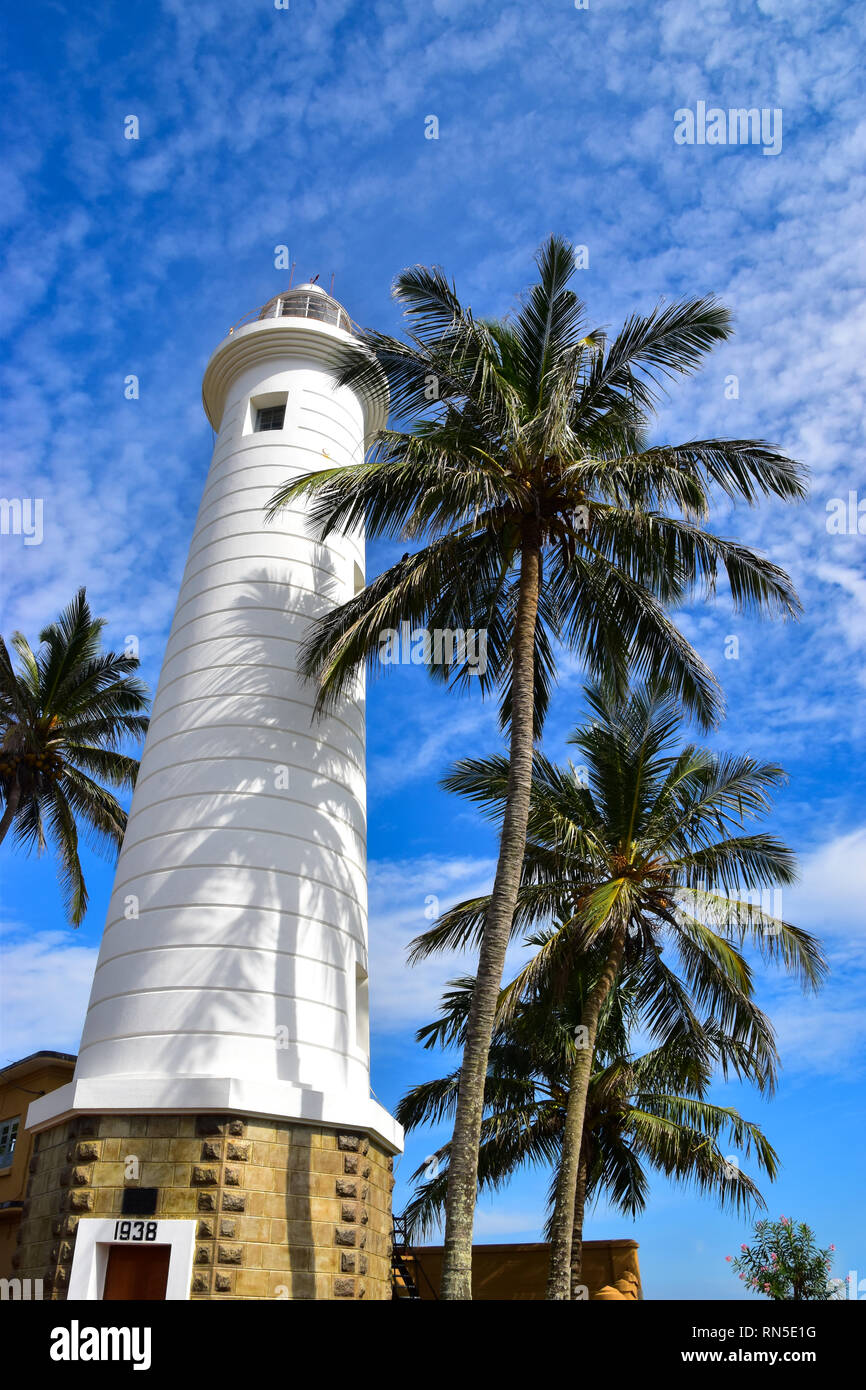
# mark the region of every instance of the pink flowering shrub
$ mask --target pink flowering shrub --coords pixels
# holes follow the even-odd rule
[[[783,1215],[778,1222],[764,1220],[757,1223],[752,1244],[741,1244],[741,1252],[736,1258],[726,1257],[748,1289],[775,1300],[790,1301],[827,1301],[844,1298],[844,1286],[829,1278],[834,1245],[820,1250],[809,1227]]]

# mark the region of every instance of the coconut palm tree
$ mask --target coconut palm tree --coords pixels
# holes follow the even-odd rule
[[[585,1206],[603,1195],[633,1219],[645,1209],[649,1185],[646,1167],[715,1197],[722,1207],[766,1206],[754,1181],[724,1154],[723,1145],[734,1144],[773,1178],[778,1157],[758,1126],[743,1119],[734,1108],[714,1105],[705,1099],[715,1066],[749,1064],[742,1051],[709,1019],[700,1032],[664,1044],[637,1058],[629,1054],[629,1032],[641,1021],[635,1015],[635,981],[618,985],[607,998],[600,1025],[587,1101],[583,1140],[576,1183],[571,1272],[571,1298],[582,1297],[582,1243]],[[500,1189],[523,1166],[554,1166],[554,1182],[550,1193],[551,1222],[567,1103],[575,1027],[580,1022],[587,971],[576,970],[565,1000],[553,1008],[549,999],[525,1003],[497,1025],[491,1045],[479,1161],[479,1191]],[[430,1174],[431,1155],[413,1174],[419,1185],[404,1213],[408,1230],[425,1234],[438,1225],[444,1207],[449,1146],[436,1151],[436,1173]],[[445,1076],[416,1086],[399,1102],[398,1119],[408,1129],[439,1122],[454,1113],[460,1071]],[[459,1041],[466,1021],[474,981],[462,980],[445,997],[440,1018],[417,1034],[427,1047]]]
[[[0,637],[0,788],[4,807],[0,825],[0,843],[11,828],[16,842],[28,850],[43,851],[49,838],[54,844],[68,918],[73,926],[81,925],[88,899],[78,851],[80,825],[98,850],[118,851],[126,828],[126,813],[105,785],[129,789],[134,784],[139,762],[119,750],[126,738],[141,739],[147,730],[147,688],[134,674],[139,665],[138,657],[102,650],[101,634],[106,620],[93,618],[83,587],[56,620],[41,631],[36,652],[20,632],[13,633],[10,644],[19,658],[16,666],[5,642]]]
[[[501,321],[476,318],[439,268],[412,267],[398,276],[393,290],[409,321],[406,341],[371,331],[346,352],[344,382],[390,398],[393,428],[380,433],[368,461],[296,477],[274,493],[268,515],[304,495],[319,534],[363,525],[370,537],[405,536],[421,545],[314,626],[301,658],[306,675],[318,681],[320,709],[342,698],[360,665],[376,666],[387,635],[405,622],[429,630],[486,631],[486,670],[462,649],[430,672],[454,686],[497,692],[509,743],[510,781],[496,869],[480,951],[455,1122],[446,1225],[443,1298],[470,1298],[472,1225],[486,1062],[524,852],[533,748],[556,677],[556,653],[561,644],[577,655],[590,674],[622,689],[630,672],[662,674],[690,711],[708,725],[719,713],[719,686],[665,611],[702,587],[711,594],[724,573],[736,606],[784,616],[796,614],[799,604],[787,574],[748,548],[705,529],[713,491],[753,504],[763,495],[799,500],[804,494],[804,470],[772,446],[759,441],[709,439],[673,445],[649,443],[650,421],[665,382],[697,370],[705,354],[732,332],[728,311],[711,297],[678,301],[629,318],[613,339],[587,325],[584,305],[568,285],[575,267],[572,246],[552,236],[537,255],[539,276],[516,313]]]
[[[512,930],[542,921],[555,924],[498,1005],[506,1013],[519,999],[555,995],[592,945],[604,948],[591,956],[594,975],[583,1005],[584,1042],[572,1062],[551,1245],[549,1298],[568,1298],[571,1235],[586,1102],[601,1011],[624,966],[643,969],[644,1004],[652,1027],[694,1028],[696,1009],[710,1008],[726,1034],[741,1044],[754,1027],[751,974],[741,949],[747,939],[765,956],[797,974],[805,988],[817,988],[826,969],[817,941],[805,931],[773,917],[738,895],[795,881],[795,859],[789,848],[765,832],[744,833],[747,821],[769,812],[771,792],[785,779],[781,768],[742,756],[719,755],[676,739],[683,715],[678,700],[659,683],[617,697],[591,686],[586,697],[593,719],[570,737],[584,762],[559,768],[537,754],[531,788],[527,851]],[[472,799],[498,822],[505,813],[510,770],[502,757],[459,762],[443,785]],[[483,898],[457,906],[414,943],[414,960],[435,950],[476,944],[484,928],[489,901]],[[661,958],[666,948],[678,957],[682,978]]]

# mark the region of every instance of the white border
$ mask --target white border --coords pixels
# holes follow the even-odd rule
[[[382,1143],[389,1153],[403,1152],[403,1129],[375,1099],[359,1097],[356,1093],[324,1093],[285,1082],[260,1082],[234,1078],[170,1076],[164,1077],[136,1077],[126,1075],[77,1079],[33,1101],[28,1109],[25,1129],[38,1131],[83,1114],[165,1114],[175,1118],[182,1114],[212,1114],[277,1119],[347,1131],[362,1131]]]
[[[146,1243],[117,1240],[114,1234],[119,1220],[145,1220],[149,1218],[113,1217],[109,1219],[97,1218],[81,1218],[78,1223],[67,1297],[71,1301],[102,1301],[109,1249],[112,1245],[137,1245]],[[157,1221],[157,1233],[154,1244],[171,1246],[165,1301],[189,1301],[195,1243],[196,1219],[170,1219]]]

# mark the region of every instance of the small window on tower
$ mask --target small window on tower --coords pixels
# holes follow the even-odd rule
[[[278,430],[282,430],[284,425],[286,406],[282,404],[260,408],[256,411],[255,426],[255,432]]]
[[[246,402],[243,431],[244,435],[260,432],[284,431],[289,397],[287,390],[277,390],[258,393],[250,396]]]

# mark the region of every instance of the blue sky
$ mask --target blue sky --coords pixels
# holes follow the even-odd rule
[[[582,11],[569,0],[292,1],[286,12],[267,0],[166,0],[146,6],[42,3],[15,6],[8,22],[0,208],[6,253],[0,287],[3,496],[44,498],[43,544],[0,536],[4,576],[2,628],[35,634],[83,582],[115,645],[137,636],[147,678],[155,684],[212,442],[199,402],[203,364],[232,324],[284,286],[274,247],[287,244],[303,278],[319,272],[361,324],[397,329],[389,281],[409,263],[443,263],[477,313],[505,314],[532,277],[532,252],[551,230],[588,247],[589,265],[575,276],[593,322],[610,326],[661,297],[715,292],[733,309],[738,332],[698,378],[674,389],[658,420],[658,437],[765,436],[812,467],[812,493],[806,505],[716,512],[717,528],[763,549],[792,573],[807,610],[800,625],[762,625],[733,615],[725,594],[683,612],[681,625],[724,682],[729,714],[714,743],[783,762],[791,777],[772,822],[802,856],[802,883],[785,896],[784,914],[824,936],[834,973],[818,1000],[806,1001],[779,975],[762,975],[761,998],[778,1026],[785,1068],[778,1096],[767,1105],[741,1087],[718,1087],[718,1096],[764,1124],[784,1163],[768,1207],[808,1221],[839,1249],[835,1273],[866,1272],[866,1223],[862,1204],[866,969],[863,776],[866,597],[863,534],[828,531],[828,503],[854,492],[866,511],[862,442],[864,331],[862,227],[866,139],[857,6],[813,1],[594,0]],[[432,895],[443,905],[489,884],[494,846],[489,830],[436,786],[453,757],[498,746],[493,710],[474,700],[448,697],[410,669],[370,687],[369,720],[373,1086],[386,1105],[440,1063],[413,1043],[414,1028],[432,1016],[443,981],[467,964],[448,960],[409,972],[402,960]],[[4,846],[5,1061],[44,1046],[75,1050],[111,882],[111,867],[87,860],[92,909],[79,933],[65,928],[51,863],[14,859]],[[648,1297],[736,1297],[723,1257],[746,1235],[747,1223],[660,1182],[636,1225],[602,1205],[588,1223],[589,1238],[636,1236]],[[674,111],[697,104],[782,109],[783,149],[770,158],[757,146],[676,145]],[[548,1175],[531,1173],[479,1209],[480,1239],[537,1239]],[[555,757],[580,713],[581,672],[565,661],[544,742]],[[399,1172],[404,1179],[442,1135],[412,1136]],[[381,569],[394,548],[371,546],[367,572]],[[124,378],[139,376],[140,399],[124,399]],[[123,139],[126,116],[138,116],[140,139]],[[438,117],[439,139],[424,138],[428,116]],[[724,658],[728,637],[739,638],[738,659]]]

